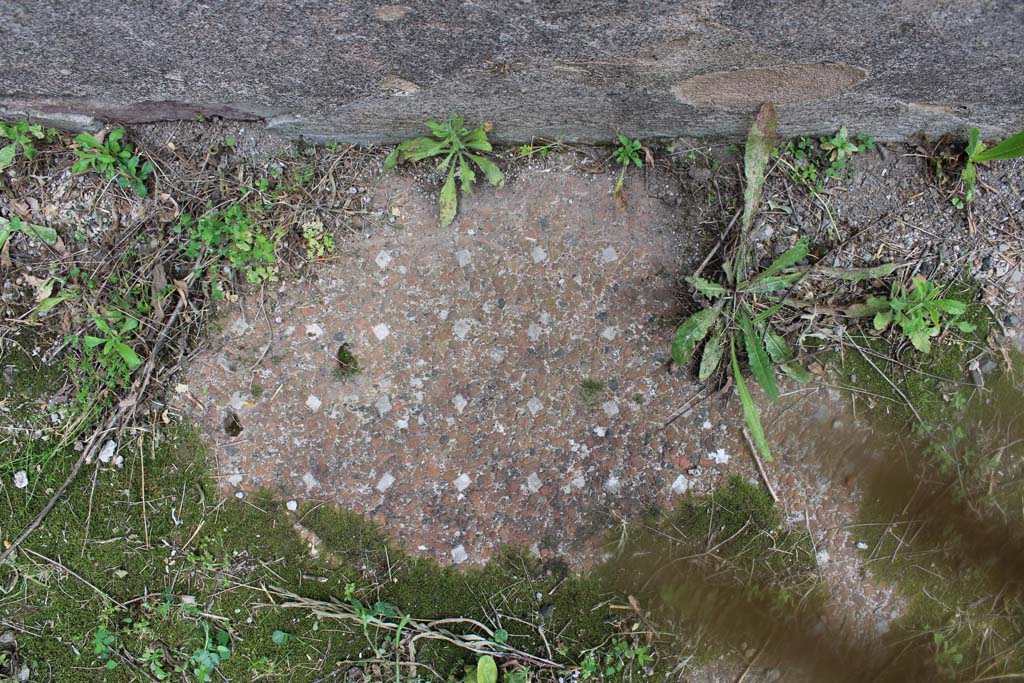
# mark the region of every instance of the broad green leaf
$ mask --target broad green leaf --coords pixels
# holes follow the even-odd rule
[[[875,315],[873,321],[873,327],[877,330],[882,330],[886,329],[893,319],[893,313],[888,310],[884,311],[878,311]]]
[[[397,150],[400,156],[410,161],[417,161],[440,155],[448,150],[448,142],[443,140],[438,140],[428,137],[421,137],[405,142],[398,146]]]
[[[90,168],[90,164],[88,160],[84,159],[80,159],[74,163],[72,167],[72,174],[82,174],[88,172]]]
[[[984,149],[984,143],[980,143],[980,131],[977,127],[972,127],[969,132],[969,139],[966,150],[969,162],[973,161]]]
[[[697,345],[704,339],[719,316],[721,310],[716,307],[702,309],[689,318],[679,326],[674,337],[671,348],[671,353],[674,361],[681,366],[687,363]]]
[[[1021,131],[989,149],[975,154],[972,159],[977,162],[981,162],[997,160],[1003,160],[1024,157],[1024,131]]]
[[[497,165],[484,157],[479,155],[466,153],[468,157],[483,171],[488,182],[492,185],[499,188],[504,187],[504,175]]]
[[[728,291],[724,286],[698,277],[691,276],[686,278],[689,283],[694,286],[697,291],[710,299],[716,298],[724,294]]]
[[[286,644],[290,638],[290,634],[280,630],[275,630],[272,634],[272,642],[276,644]]]
[[[773,363],[782,364],[787,363],[794,359],[794,354],[785,342],[784,338],[773,330],[768,329],[764,336],[764,346]]]
[[[961,315],[966,311],[967,305],[963,302],[953,299],[936,299],[934,302],[935,306],[940,310],[951,315]]]
[[[489,655],[484,655],[479,660],[477,664],[476,675],[476,683],[497,683],[498,671],[496,663],[493,657]]]
[[[451,129],[447,124],[439,122],[435,120],[428,120],[424,123],[431,131],[432,134],[438,138],[444,140],[450,135]]]
[[[766,278],[787,268],[794,266],[806,257],[809,252],[809,244],[807,238],[800,238],[795,245],[780,256],[766,269],[753,278],[754,282]]]
[[[483,126],[479,126],[471,131],[463,140],[463,144],[467,147],[482,152],[491,152],[493,148],[487,139],[487,133]]]
[[[913,346],[919,351],[926,354],[930,353],[931,345],[929,337],[931,336],[927,330],[923,329],[919,329],[909,333],[908,336]]]
[[[472,189],[472,184],[476,179],[475,173],[473,171],[465,156],[460,154],[459,157],[459,173],[461,181],[461,187],[463,192],[467,194],[471,193]]]
[[[507,642],[509,637],[508,630],[501,628],[494,630],[494,642],[498,644],[503,644]]]
[[[778,391],[772,365],[761,339],[754,329],[750,319],[746,313],[741,311],[738,317],[743,333],[748,362],[754,377],[763,388],[769,399],[774,402],[778,399]]]
[[[856,282],[872,279],[880,279],[888,276],[900,266],[894,263],[889,263],[876,266],[860,268],[840,268],[820,266],[814,266],[808,270],[814,274],[820,274],[839,279]]]
[[[439,201],[440,227],[447,227],[455,218],[457,210],[457,190],[455,180],[454,166],[449,171],[447,178],[440,192]]]
[[[736,383],[744,417],[750,432],[751,439],[763,459],[767,462],[773,461],[757,410],[742,374],[736,357],[734,345],[730,345],[731,361],[733,376]]]
[[[23,233],[35,237],[51,247],[56,243],[58,237],[57,232],[53,229],[48,227],[30,223],[21,223],[20,228]]]
[[[698,377],[698,381],[705,381],[712,375],[719,365],[724,354],[724,346],[722,342],[722,338],[720,334],[716,334],[707,341],[704,347],[699,368]]]
[[[45,313],[51,310],[61,303],[69,299],[70,295],[61,295],[44,299],[36,309],[37,313]]]
[[[17,146],[16,143],[11,143],[0,149],[0,170],[2,170],[13,163],[16,153]]]
[[[121,342],[115,342],[115,349],[127,364],[129,369],[132,370],[141,365],[142,361],[131,347]]]
[[[86,335],[83,340],[86,348],[91,349],[96,347],[102,344],[107,340],[90,335]]]
[[[974,332],[978,328],[975,324],[964,321],[956,323],[959,330],[966,333]]]
[[[968,159],[962,172],[961,177],[965,185],[965,200],[969,202],[973,201],[976,192],[975,188],[976,182],[976,171],[973,162]]]
[[[736,279],[742,281],[748,277],[746,255],[743,251],[747,235],[751,228],[759,205],[767,164],[771,154],[776,124],[776,115],[772,102],[766,102],[761,106],[749,131],[745,149],[744,168],[746,183],[744,191],[744,211],[740,243],[741,249],[737,256]]]
[[[384,162],[384,166],[386,170],[390,170],[394,168],[397,164],[399,160],[400,150],[396,147],[386,158]]]
[[[813,377],[809,371],[798,363],[792,362],[780,366],[780,369],[793,380],[801,384],[805,384],[811,382]]]
[[[95,137],[87,133],[81,133],[75,137],[75,142],[84,147],[96,149],[102,147]]]

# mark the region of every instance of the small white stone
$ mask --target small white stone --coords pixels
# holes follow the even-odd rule
[[[456,564],[460,564],[464,562],[468,559],[468,555],[463,545],[460,544],[451,550],[452,561]]]
[[[313,412],[318,412],[322,406],[322,400],[314,395],[309,395],[305,403],[306,407],[310,409]]]
[[[23,470],[19,470],[14,474],[13,481],[15,487],[19,489],[27,488],[28,482],[27,471]]]
[[[679,475],[674,481],[671,486],[672,493],[683,494],[687,492],[693,484],[688,478],[683,475]]]
[[[716,463],[720,465],[728,463],[730,456],[722,448],[718,448],[716,451],[708,453],[708,457]]]
[[[490,356],[491,360],[495,363],[500,363],[504,361],[506,357],[506,351],[503,349],[495,349],[490,352]]]
[[[236,413],[241,411],[244,406],[244,399],[239,391],[234,391],[229,399],[229,405]]]
[[[250,325],[245,320],[238,318],[229,325],[228,330],[232,336],[241,336],[247,333],[250,329]]]
[[[459,266],[462,267],[468,266],[472,260],[471,253],[466,249],[460,249],[456,254]]]
[[[321,325],[314,323],[305,326],[305,332],[306,336],[313,339],[317,339],[324,335],[324,330]]]
[[[527,480],[527,487],[530,492],[535,493],[540,491],[543,485],[542,481],[536,472],[530,474]]]
[[[382,493],[386,492],[396,481],[395,477],[390,472],[386,472],[380,479],[376,485],[377,490]]]
[[[608,417],[614,417],[618,415],[619,409],[617,404],[614,400],[610,400],[602,403],[602,408]]]
[[[241,491],[239,491],[235,493],[235,497],[239,499],[243,499],[245,497],[245,493]]]
[[[706,420],[702,423],[701,428],[704,430],[708,430],[712,429],[713,426],[711,422],[707,420]]]
[[[607,326],[603,331],[600,336],[609,341],[614,340],[617,335],[617,328],[613,326]]]
[[[302,479],[307,491],[308,492],[315,487],[319,486],[319,483],[312,473],[308,472],[303,474]]]
[[[374,405],[382,418],[386,414],[393,408],[388,395],[385,394],[378,398]]]
[[[596,436],[600,437],[604,437],[606,433],[606,427],[599,425],[593,428],[593,432]]]
[[[390,263],[392,259],[391,255],[388,251],[384,250],[384,251],[379,252],[375,259],[375,262],[381,270],[385,270]]]
[[[409,426],[408,418],[402,418],[397,420],[395,424],[398,429],[403,430],[407,430]]]
[[[826,564],[830,561],[830,557],[829,553],[825,550],[819,550],[816,554],[816,560],[818,565],[822,565]]]
[[[547,256],[546,252],[541,246],[537,245],[531,250],[531,254],[533,261],[537,264],[541,263],[546,260]]]
[[[461,340],[467,336],[471,329],[471,322],[466,319],[460,319],[454,323],[453,330],[456,337]]]
[[[380,323],[371,329],[378,340],[383,340],[390,335],[390,330],[386,323]]]
[[[535,397],[531,397],[527,402],[527,407],[532,416],[536,416],[544,407],[542,402]]]
[[[468,405],[468,401],[461,394],[457,394],[454,398],[452,402],[457,412],[461,414],[466,406]]]
[[[292,511],[296,511],[298,506],[297,505],[297,501],[295,500],[290,500],[286,502],[286,506],[287,510]]]
[[[243,480],[243,475],[239,474],[234,474],[227,477],[227,481],[229,485],[234,486],[238,486]]]
[[[542,333],[542,328],[536,322],[531,322],[528,327],[527,331],[528,337],[531,341],[537,341]]]
[[[617,260],[618,256],[616,251],[613,247],[609,246],[602,250],[601,254],[602,258],[605,262],[612,262]]]
[[[467,474],[463,473],[458,478],[454,480],[453,484],[458,492],[463,492],[471,483],[471,479]]]
[[[606,481],[604,485],[605,490],[610,493],[615,494],[619,492],[621,485],[620,480],[615,476],[610,476]]]
[[[856,543],[856,548],[859,550],[867,550],[869,546],[866,542],[860,541]]]
[[[98,454],[98,459],[104,463],[109,463],[115,454],[116,444],[113,440],[106,441]]]

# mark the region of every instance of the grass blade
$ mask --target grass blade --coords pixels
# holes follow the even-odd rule
[[[753,375],[764,390],[769,399],[774,402],[778,399],[778,391],[771,361],[760,338],[754,329],[749,316],[741,310],[738,316],[744,338],[748,361]]]
[[[736,383],[744,417],[750,432],[751,439],[764,461],[769,462],[773,460],[756,407],[744,380],[736,356],[734,347],[731,343],[730,347],[733,376]]]
[[[672,342],[671,353],[676,364],[681,366],[687,363],[697,345],[704,339],[719,316],[720,309],[716,307],[703,309],[692,316],[679,326]]]
[[[840,268],[821,266],[808,267],[805,272],[814,275],[821,275],[853,282],[865,281],[872,279],[883,279],[895,271],[900,265],[893,263],[888,263],[876,266],[859,268]]]

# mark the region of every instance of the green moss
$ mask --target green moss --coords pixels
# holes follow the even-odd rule
[[[656,651],[675,655],[663,658],[658,666],[671,668],[679,659],[692,656],[691,663],[708,662],[725,652],[740,649],[742,642],[762,642],[771,630],[795,623],[794,631],[814,623],[824,601],[824,591],[818,577],[811,540],[803,531],[787,531],[781,525],[781,512],[763,489],[736,476],[711,494],[703,497],[689,495],[668,515],[651,515],[646,521],[628,526],[618,542],[619,555],[607,568],[618,591],[634,595],[651,613],[654,623],[665,625],[663,637],[655,646]]]
[[[342,599],[348,584],[355,584],[355,597],[370,605],[381,599],[418,618],[467,617],[490,623],[499,617],[515,645],[546,655],[546,647],[533,623],[556,635],[563,660],[570,665],[584,650],[600,646],[616,631],[615,619],[606,605],[611,586],[596,575],[579,576],[542,563],[524,553],[508,550],[483,567],[460,571],[429,560],[408,557],[381,532],[358,515],[326,505],[310,506],[291,513],[265,491],[242,500],[222,500],[207,467],[207,450],[197,434],[181,427],[119,446],[125,468],[97,473],[94,489],[87,469],[1,577],[20,586],[18,598],[0,603],[0,615],[24,626],[17,643],[23,660],[68,682],[145,680],[143,656],[148,650],[161,652],[163,668],[193,667],[192,655],[206,646],[205,626],[230,633],[231,657],[216,667],[228,680],[251,680],[254,667],[286,672],[288,681],[313,681],[334,667],[331,662],[365,658],[388,644],[345,623],[313,617],[305,611],[270,608],[263,586],[276,586],[314,600]],[[444,644],[428,643],[418,649],[417,659],[445,675],[474,660],[468,652]],[[43,492],[20,499],[1,529],[9,539],[26,524],[48,497]],[[93,652],[93,641],[100,627],[114,638],[108,653],[119,666],[110,672]],[[297,521],[319,539],[317,557],[294,528]],[[61,563],[97,588],[93,589],[41,557]],[[286,643],[274,643],[275,630],[290,634]],[[309,662],[325,661],[323,670]],[[147,513],[142,518],[143,492]]]

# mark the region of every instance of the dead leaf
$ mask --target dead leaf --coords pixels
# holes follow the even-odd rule
[[[166,224],[174,222],[180,215],[180,209],[176,200],[170,195],[166,193],[157,194],[158,205],[157,218],[161,224]]]
[[[625,197],[625,193],[624,189],[620,188],[614,192],[615,202],[616,200],[616,205],[619,211],[624,211],[628,208],[628,204]]]

